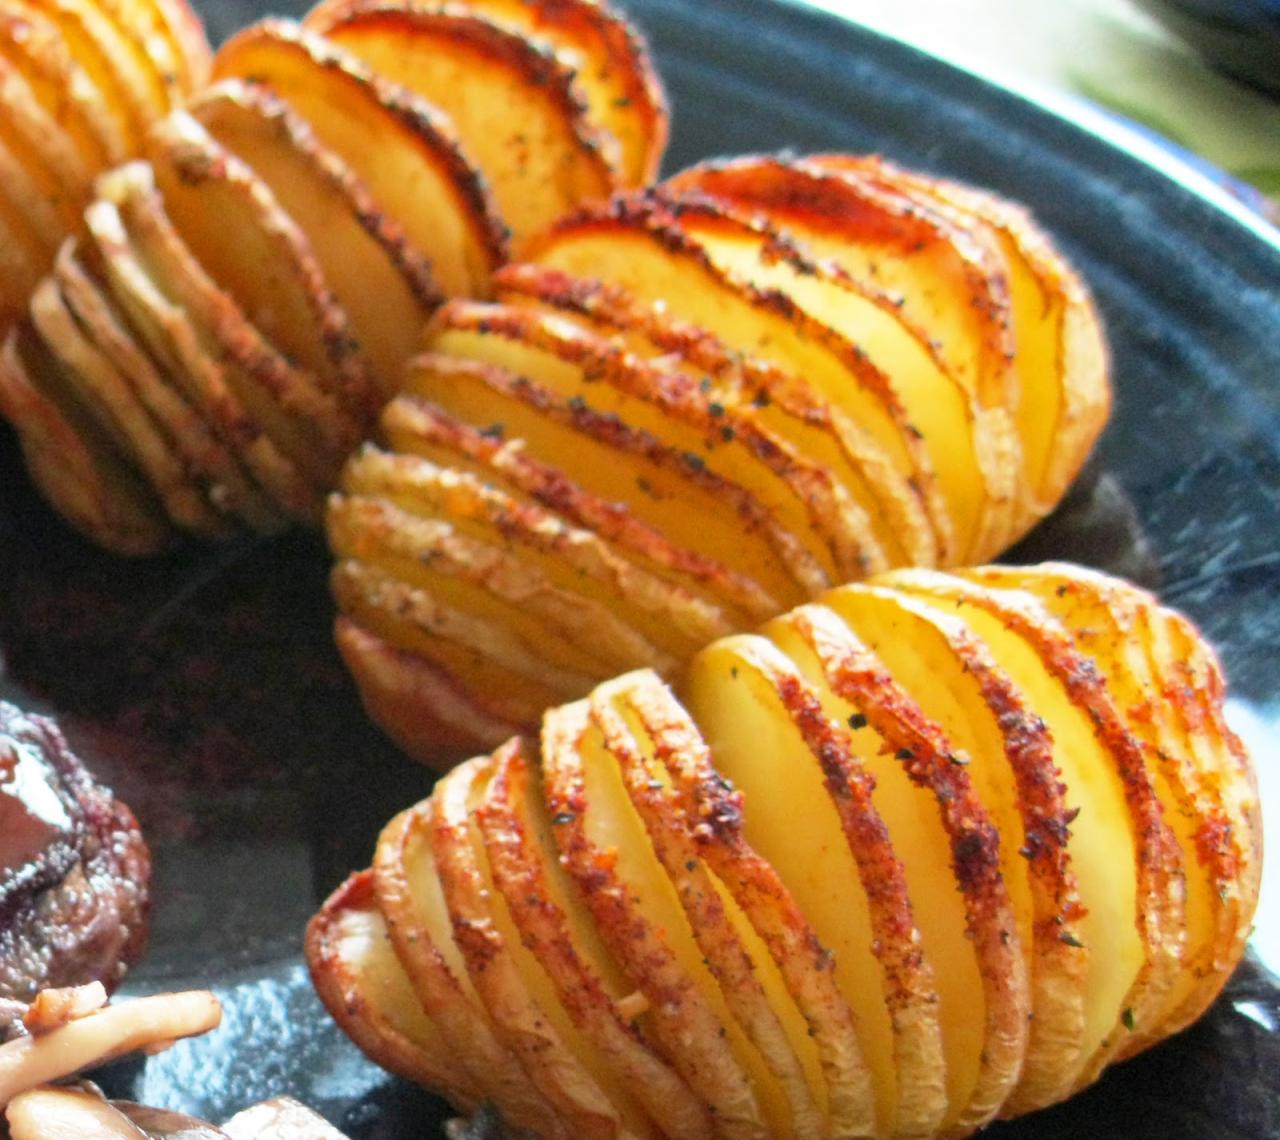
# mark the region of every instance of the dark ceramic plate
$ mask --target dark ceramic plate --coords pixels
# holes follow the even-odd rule
[[[444,1105],[375,1071],[337,1031],[312,996],[298,952],[303,924],[350,868],[367,864],[380,823],[429,790],[428,774],[399,758],[366,722],[328,639],[327,559],[317,540],[299,537],[212,553],[196,549],[145,565],[124,564],[90,550],[49,514],[24,481],[11,437],[0,434],[0,694],[58,714],[83,755],[138,810],[154,846],[157,868],[152,953],[128,983],[134,992],[213,983],[227,1005],[223,1032],[106,1074],[115,1094],[220,1118],[254,1099],[287,1091],[315,1104],[356,1139],[435,1136]],[[976,181],[1031,204],[1094,284],[1114,347],[1118,405],[1093,469],[1065,508],[1014,555],[1071,557],[1147,579],[1196,618],[1222,650],[1235,692],[1232,715],[1253,746],[1276,808],[1280,674],[1280,240],[1189,174],[1181,181],[1071,123],[882,39],[807,11],[756,0],[632,0],[631,10],[652,40],[676,107],[672,167],[706,156],[767,148],[878,150],[913,165]],[[1280,962],[1280,898],[1264,904],[1253,957],[1209,1016],[1185,1036],[1117,1069],[1075,1103],[990,1132],[996,1137],[1280,1138],[1280,989],[1261,961]],[[205,0],[204,11],[219,38],[257,13],[255,5]]]

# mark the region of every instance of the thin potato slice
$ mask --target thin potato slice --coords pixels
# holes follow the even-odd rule
[[[508,628],[544,658],[546,670],[563,669],[566,684],[579,677],[606,677],[621,661],[640,659],[670,672],[676,662],[653,647],[600,604],[554,585],[532,565],[523,564],[500,546],[473,536],[450,521],[412,514],[383,499],[347,493],[333,497],[326,522],[330,544],[336,556],[364,561],[407,583]],[[588,691],[592,680],[578,691]]]
[[[667,138],[669,110],[646,46],[633,28],[605,4],[578,0],[530,3],[525,0],[465,0],[454,5],[508,27],[553,50],[572,67],[594,120],[618,140],[623,184],[638,187],[654,181]],[[309,13],[305,24],[322,33],[345,14],[360,7],[364,0],[323,0]],[[431,8],[431,2],[411,0],[402,7]]]
[[[522,726],[536,722],[541,709],[591,686],[590,675],[546,663],[519,635],[487,615],[495,606],[482,590],[444,582],[446,597],[443,601],[424,588],[410,584],[378,567],[354,558],[339,561],[332,572],[332,588],[340,611],[360,626],[394,646],[422,654],[465,689],[488,695],[482,699],[494,716]],[[537,629],[535,622],[524,622],[524,632]],[[464,605],[453,604],[460,596]]]
[[[708,745],[715,770],[743,794],[744,838],[773,868],[796,899],[826,953],[834,958],[835,983],[855,1016],[860,1047],[872,1077],[877,1128],[883,1134],[928,1135],[936,1131],[947,1112],[947,1077],[933,964],[923,951],[905,870],[873,798],[874,779],[852,747],[848,731],[825,716],[819,692],[775,644],[758,635],[737,635],[714,643],[691,662],[683,687],[684,700]]]
[[[502,719],[495,711],[476,703],[470,691],[464,691],[457,678],[422,654],[405,650],[372,633],[344,615],[335,620],[335,641],[344,662],[356,683],[369,717],[409,755],[425,764],[446,769],[462,754],[477,748],[492,747],[518,733],[525,711],[518,710],[515,719]],[[500,680],[491,671],[487,673],[490,684]]]
[[[942,361],[925,335],[905,321],[892,300],[879,291],[833,272],[803,256],[771,225],[745,218],[715,204],[679,202],[675,205],[681,229],[693,238],[720,269],[761,290],[781,295],[852,348],[865,383],[880,392],[888,407],[899,409],[900,426],[921,446],[914,458],[918,478],[938,501],[933,509],[942,565],[959,561],[972,542],[987,501],[1012,494],[1011,433],[992,433],[989,421],[979,418],[969,394]]]
[[[404,364],[418,348],[423,326],[440,299],[428,260],[409,246],[399,225],[379,212],[368,191],[333,152],[323,147],[303,120],[289,111],[287,104],[261,86],[228,79],[198,96],[187,108],[218,142],[246,163],[269,186],[277,201],[305,235],[327,281],[350,318],[353,334],[369,360],[384,396],[396,391]]]
[[[140,48],[121,32],[94,0],[9,0],[25,11],[35,10],[53,22],[76,60],[102,95],[125,136],[128,152],[136,152],[151,121],[166,113],[169,108],[157,95],[145,75]]]
[[[797,568],[810,589],[818,589],[821,582],[864,575],[881,554],[864,513],[830,467],[812,458],[765,422],[769,417],[752,402],[744,404],[738,391],[726,386],[718,388],[704,372],[681,369],[673,359],[634,354],[616,338],[600,335],[587,323],[560,312],[533,312],[524,307],[451,306],[438,328],[477,331],[515,341],[534,353],[513,352],[518,360],[548,352],[581,372],[582,381],[576,384],[569,369],[560,369],[574,393],[612,411],[632,426],[647,430],[668,444],[705,457],[707,463],[734,478],[783,521],[818,565]]]
[[[553,54],[541,52],[518,34],[457,8],[404,8],[375,2],[343,14],[324,29],[326,38],[356,56],[388,81],[398,83],[444,110],[456,128],[461,145],[489,181],[501,214],[518,239],[537,232],[584,201],[604,198],[620,184],[616,140],[600,132],[591,123],[571,69]]]
[[[86,222],[97,261],[114,302],[178,399],[169,402],[169,412],[191,428],[189,438],[184,430],[177,438],[187,443],[189,459],[209,478],[211,502],[255,530],[269,531],[284,526],[284,519],[241,462],[245,449],[258,443],[261,437],[230,390],[216,361],[204,352],[197,332],[183,311],[172,304],[157,286],[134,247],[115,205],[99,199],[86,211]]]
[[[352,875],[334,892],[307,926],[306,953],[315,989],[333,1018],[372,1060],[403,1078],[443,1091],[459,1111],[472,1111],[482,1097],[458,1072],[456,1058],[433,1021],[425,1014],[395,954],[387,922],[378,906],[372,870]]]
[[[1221,812],[1208,776],[1214,761],[1198,753],[1194,737],[1175,713],[1177,701],[1161,699],[1167,683],[1153,670],[1147,648],[1161,640],[1144,629],[1159,618],[1156,599],[1132,587],[1119,585],[1104,575],[1064,564],[1043,564],[1030,571],[1014,568],[990,567],[964,575],[987,586],[1031,591],[1071,632],[1078,647],[1096,661],[1125,724],[1142,743],[1144,760],[1164,814],[1181,851],[1197,855],[1183,860],[1186,888],[1186,936],[1179,979],[1170,990],[1161,1015],[1155,1020],[1162,1025],[1212,977],[1215,964],[1238,925],[1234,884],[1241,844],[1230,838],[1221,846],[1198,843],[1197,832]]]
[[[639,740],[647,741],[655,783],[671,785],[677,799],[668,808],[696,840],[698,853],[747,917],[783,975],[788,991],[803,1014],[816,1050],[825,1086],[815,1092],[825,1114],[824,1130],[835,1136],[860,1136],[874,1133],[875,1107],[870,1075],[862,1055],[851,1010],[834,983],[832,955],[826,952],[794,899],[771,865],[748,845],[742,835],[742,796],[729,788],[711,766],[709,750],[689,716],[666,687],[651,673],[639,672],[612,683],[613,698]],[[718,825],[709,828],[704,821],[715,819]]]
[[[667,535],[670,541],[728,566],[771,598],[799,600],[805,595],[775,553],[771,542],[779,535],[756,503],[734,485],[711,474],[699,456],[687,456],[580,403],[559,400],[539,384],[487,364],[425,354],[411,363],[405,390],[447,409],[460,420],[518,444],[540,461],[557,466],[567,478],[607,501],[624,504],[644,522]]]
[[[93,170],[85,164],[75,143],[56,117],[47,111],[20,70],[0,56],[0,104],[6,112],[0,122],[0,136],[44,192],[49,203],[56,209],[66,232],[75,232],[79,227],[79,215],[89,200]]]
[[[94,0],[108,16],[130,48],[133,61],[133,71],[146,86],[149,103],[159,115],[180,104],[189,90],[182,84],[182,64],[153,0]]]
[[[72,525],[107,549],[120,554],[136,556],[156,553],[170,545],[175,536],[158,503],[114,446],[76,404],[46,346],[28,325],[20,323],[11,330],[0,354],[0,409],[16,429],[31,476],[58,510]]]
[[[212,54],[204,28],[198,16],[186,0],[149,0],[158,17],[164,33],[170,40],[181,69],[183,90],[188,93],[199,91],[208,83]]]
[[[1066,846],[1070,817],[1059,787],[1050,736],[1010,679],[960,622],[924,603],[889,590],[866,586],[838,591],[824,598],[917,704],[899,730],[912,734],[919,715],[937,740],[925,747],[962,770],[1000,837],[999,872],[1010,900],[1034,1010],[1016,1088],[1006,1102],[1010,1107],[1048,1103],[1065,1095],[1072,1066],[1079,1064],[1084,1024],[1083,983],[1090,953],[1081,943],[1079,894]],[[766,627],[784,648],[805,637],[809,610],[800,610]],[[850,647],[842,664],[848,685],[865,674],[870,662]],[[866,698],[853,702],[856,717],[868,717],[878,685],[866,684]],[[937,794],[953,805],[963,797],[939,784]],[[1007,1010],[1010,1003],[996,993],[990,1003]],[[1006,971],[997,958],[988,962],[1000,977]],[[880,699],[892,698],[892,689],[880,684]],[[915,753],[918,746],[910,742],[901,746]]]
[[[778,292],[758,290],[736,276],[721,272],[666,208],[647,199],[628,198],[563,221],[532,242],[527,257],[535,263],[589,279],[601,279],[625,287],[639,300],[676,306],[682,317],[716,335],[729,349],[773,362],[799,391],[796,399],[809,401],[810,392],[846,413],[866,435],[864,450],[879,454],[911,487],[916,499],[914,516],[900,501],[882,500],[882,510],[892,513],[915,564],[935,564],[945,547],[937,528],[946,526],[919,439],[911,435],[900,407],[895,405],[877,373],[840,336],[805,315],[793,301]]]
[[[658,862],[678,897],[703,958],[719,985],[727,1007],[761,1056],[774,1084],[756,1083],[756,1092],[769,1119],[786,1123],[772,1134],[811,1137],[825,1130],[825,1089],[816,1048],[808,1034],[808,1029],[773,959],[726,887],[701,860],[698,844],[676,809],[679,794],[670,787],[663,769],[636,737],[617,703],[618,682],[610,682],[594,690],[589,699],[592,718],[617,769],[631,805],[643,826]]]
[[[568,479],[551,464],[541,462],[496,433],[473,428],[422,399],[406,393],[389,404],[381,420],[381,434],[398,453],[423,457],[443,465],[469,472],[516,497],[520,502],[540,505],[571,524],[593,532],[627,554],[640,568],[649,570],[691,596],[712,615],[716,624],[735,629],[771,615],[773,602],[754,585],[722,564],[671,543],[660,531],[643,523],[622,505],[591,493]]]
[[[624,1017],[621,1002],[627,996],[624,981],[588,923],[584,921],[572,887],[558,861],[536,769],[528,763],[523,743],[514,742],[496,752],[486,798],[476,813],[496,888],[500,891],[523,943],[545,968],[558,999],[603,1066],[630,1091],[622,1100],[632,1121],[636,1111],[627,1103],[633,1096],[664,1136],[709,1140],[713,1129],[706,1110],[676,1073],[656,1054],[637,1023],[644,1015]],[[645,1136],[651,1127],[645,1122],[634,1130]]]
[[[56,203],[49,198],[52,191],[47,174],[34,173],[30,158],[15,148],[15,142],[0,129],[0,195],[6,200],[6,212],[15,215],[15,223],[23,237],[23,247],[38,252],[41,271],[46,271],[67,233],[63,218]]]
[[[18,215],[0,188],[0,331],[7,330],[12,322],[19,320],[26,312],[28,298],[41,279],[47,267],[48,253],[43,247],[33,241],[25,220]]]
[[[237,395],[265,427],[277,447],[320,492],[332,487],[342,460],[360,438],[363,427],[353,410],[345,406],[312,374],[290,364],[248,320],[236,301],[208,276],[168,219],[149,166],[135,161],[103,175],[98,182],[99,198],[116,206],[130,236],[158,286],[170,302],[182,310],[198,333],[206,350],[227,367],[229,379],[237,383]]]
[[[296,360],[330,385],[332,393],[367,423],[372,422],[382,402],[366,361],[352,337],[349,318],[330,288],[305,236],[280,206],[265,182],[220,144],[188,113],[177,112],[155,126],[146,149],[166,211],[183,239],[212,279],[239,301],[247,317],[284,355]]]
[[[430,800],[394,818],[380,834],[373,869],[377,898],[398,957],[427,1016],[435,1026],[464,1078],[502,1105],[504,1116],[516,1127],[531,1127],[549,1136],[567,1138],[569,1134],[558,1114],[532,1085],[520,1064],[498,1041],[490,1019],[471,982],[446,906],[437,860],[436,807]]]
[[[963,560],[977,563],[1002,551],[1011,541],[1015,498],[1022,462],[1011,410],[1017,406],[1019,392],[1005,264],[996,241],[983,241],[985,230],[966,230],[920,204],[845,171],[838,175],[797,161],[749,158],[691,168],[664,184],[677,192],[693,190],[759,216],[814,258],[885,307],[888,302],[917,340],[931,345],[947,372],[970,396],[974,455],[988,490],[973,519],[971,541],[961,547]]]
[[[901,856],[926,955],[932,960],[939,998],[949,1105],[943,1128],[975,1129],[991,1120],[1016,1083],[1026,1048],[1029,995],[1014,911],[1000,865],[997,830],[945,731],[928,719],[878,658],[831,609],[805,606],[764,627],[776,642],[785,641],[792,657],[820,691],[829,718],[850,725],[852,746],[876,781],[875,801]],[[949,865],[953,881],[948,884],[938,868]]]
[[[487,758],[464,763],[443,778],[434,796],[435,812],[432,841],[439,877],[454,936],[476,992],[488,1011],[497,1036],[575,1136],[617,1136],[622,1121],[615,1105],[626,1095],[615,1082],[598,1083],[599,1068],[582,1064],[589,1051],[557,999],[546,973],[521,942],[500,893],[494,890],[483,841],[473,815],[483,802],[494,763]]]
[[[59,121],[78,148],[87,167],[94,170],[122,161],[127,157],[129,145],[122,125],[112,112],[99,88],[79,62],[55,22],[38,9],[25,6],[7,5],[0,13],[0,54],[20,71],[45,110]]]
[[[1025,473],[1018,532],[1027,528],[1056,504],[1079,470],[1092,443],[1106,421],[1111,402],[1107,352],[1097,312],[1083,282],[1056,251],[1025,209],[985,192],[953,182],[925,178],[878,159],[853,159],[842,156],[821,156],[812,161],[840,170],[850,169],[922,201],[927,207],[947,212],[964,224],[985,226],[997,238],[1010,270],[1009,283],[1014,310],[1017,363],[1021,392],[1016,418],[1023,446]]]
[[[647,1004],[646,1024],[679,1073],[715,1116],[718,1136],[731,1140],[768,1135],[770,1126],[783,1123],[763,1116],[773,1098],[759,1098],[754,1089],[773,1081],[732,1017],[694,939],[671,884],[654,857],[642,824],[629,804],[619,774],[584,701],[550,710],[543,721],[542,749],[546,801],[562,863],[574,883],[606,947]]]
[[[214,65],[214,78],[240,77],[265,84],[309,124],[320,142],[340,157],[367,188],[386,216],[397,220],[415,248],[430,259],[439,284],[447,296],[486,296],[491,274],[507,256],[507,237],[483,179],[460,149],[451,124],[426,101],[373,73],[353,54],[318,36],[285,21],[264,21],[236,35],[219,50]]]
[[[682,660],[707,641],[731,631],[724,619],[691,595],[633,565],[595,534],[572,526],[534,504],[524,504],[469,471],[439,466],[422,456],[386,453],[368,444],[353,457],[343,474],[342,487],[345,494],[382,499],[416,516],[448,519],[463,533],[490,543],[504,543],[522,562],[530,565],[561,590],[579,593],[609,609],[661,651]]]
[[[847,415],[800,388],[777,368],[733,351],[705,329],[672,318],[664,302],[646,306],[621,287],[596,280],[581,280],[535,264],[516,264],[503,268],[495,278],[496,295],[503,303],[570,315],[660,366],[678,370],[693,379],[721,404],[735,409],[838,475],[842,495],[841,510],[851,516],[849,525],[859,533],[863,558],[857,576],[877,572],[891,564],[915,561],[924,549],[910,536],[928,530],[919,504],[906,479],[892,469],[883,453]]]
[[[1055,737],[1055,755],[1075,807],[1087,801],[1093,810],[1075,820],[1075,864],[1086,915],[1086,945],[1110,945],[1111,954],[1090,954],[1081,1083],[1091,1081],[1133,1031],[1145,1031],[1177,974],[1182,921],[1180,858],[1142,761],[1141,749],[1122,723],[1096,673],[1076,651],[1066,630],[1030,596],[1019,592],[977,588],[957,578],[923,571],[896,571],[885,577],[894,588],[920,594],[947,611],[956,612],[985,641],[1005,669],[1014,673]]]
[[[225,521],[208,504],[197,485],[191,479],[167,434],[154,422],[135,390],[136,376],[118,370],[111,356],[99,346],[103,340],[126,336],[96,286],[76,264],[69,247],[64,247],[52,277],[45,279],[32,297],[32,322],[61,365],[81,407],[86,410],[147,479],[172,521],[184,530],[212,538],[226,537],[230,532]]]
[[[775,542],[775,553],[802,587],[813,594],[861,565],[858,536],[848,527],[830,476],[728,406],[716,403],[701,386],[671,372],[655,369],[561,318],[483,304],[455,302],[442,312],[430,340],[433,351],[486,361],[515,374],[535,380],[571,404],[576,401],[689,456],[698,457],[708,470],[737,486],[775,520],[770,532],[791,534],[791,543]]]

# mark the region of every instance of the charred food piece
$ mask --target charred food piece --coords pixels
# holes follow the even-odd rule
[[[146,937],[150,857],[132,812],[92,779],[53,723],[0,701],[0,1031],[2,1035],[10,1002],[28,1002],[41,989],[99,981],[112,989],[142,952]]]

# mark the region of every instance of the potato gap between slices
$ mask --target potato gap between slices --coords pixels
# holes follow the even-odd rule
[[[491,1100],[509,1125],[545,1136],[793,1137],[966,1135],[990,1121],[1047,1106],[1092,1083],[1105,1067],[1178,1031],[1210,1004],[1242,956],[1260,884],[1261,836],[1256,781],[1248,756],[1223,720],[1221,671],[1191,624],[1133,585],[1067,564],[957,571],[902,569],[826,592],[749,633],[722,637],[696,655],[671,688],[649,669],[623,674],[545,713],[539,735],[518,737],[444,775],[431,796],[387,824],[370,869],[351,876],[310,923],[306,953],[319,993],[335,1018],[373,1060],[446,1096],[463,1112]]]

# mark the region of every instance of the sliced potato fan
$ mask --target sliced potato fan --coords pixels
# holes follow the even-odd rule
[[[389,824],[375,853],[376,902],[349,902],[365,879],[353,878],[313,921],[307,952],[322,997],[370,1057],[406,1072],[405,1041],[392,1034],[385,994],[409,984],[426,1025],[412,1032],[425,1083],[463,1106],[492,1098],[509,1122],[545,1135],[878,1137],[970,1134],[992,1120],[1050,1105],[1093,1081],[1108,1063],[1160,1041],[1211,1001],[1240,957],[1258,895],[1257,795],[1247,758],[1221,722],[1223,692],[1212,653],[1184,620],[1126,583],[1064,565],[959,572],[900,570],[830,591],[749,633],[722,638],[695,656],[673,691],[649,669],[623,675],[544,715],[539,743],[516,739],[448,774],[430,798]],[[387,924],[377,985],[331,959],[333,923],[359,906],[362,927]]]
[[[370,433],[379,408],[396,392],[430,315],[444,296],[487,297],[493,273],[508,256],[511,233],[522,239],[562,214],[652,175],[666,140],[666,108],[644,45],[618,15],[592,0],[529,5],[501,0],[446,5],[403,2],[322,3],[302,25],[269,19],[238,34],[211,61],[181,0],[14,0],[0,18],[0,238],[4,238],[0,320],[15,321],[66,236],[78,232],[94,175],[139,151],[151,167],[147,188],[112,176],[102,190],[128,217],[142,270],[171,307],[160,312],[121,285],[111,318],[143,355],[142,372],[163,375],[269,501],[255,511],[235,492],[192,473],[178,498],[161,497],[174,534],[216,537],[208,517],[229,513],[235,525],[267,530],[315,518],[317,495],[332,487],[340,458]],[[133,437],[116,439],[119,460],[146,480],[155,460]],[[211,72],[217,83],[174,111]],[[779,542],[798,545],[783,528]]]
[[[528,479],[514,502],[536,501],[563,523],[616,544],[620,520],[656,539],[616,549],[617,557],[717,606],[737,630],[834,585],[898,566],[944,566],[986,560],[1022,534],[1048,503],[1040,497],[1047,468],[1078,470],[1099,427],[1096,413],[1108,399],[1096,322],[1084,289],[1029,222],[996,221],[998,206],[960,210],[965,191],[906,174],[876,160],[823,158],[811,160],[747,159],[688,170],[657,189],[586,207],[527,241],[524,262],[505,267],[493,278],[495,304],[450,302],[429,326],[428,353],[409,370],[408,390],[382,418],[383,441],[394,457],[407,451],[477,479],[495,495],[509,496],[517,469]],[[448,759],[423,733],[404,734],[406,690],[396,682],[397,739],[424,759]],[[1048,455],[1039,413],[1091,421],[1089,432],[1061,437]],[[590,605],[603,594],[563,553],[562,586]],[[614,595],[614,615],[651,642],[652,623]],[[1044,295],[1056,275],[1052,320],[1031,314],[1026,290]],[[1045,348],[1069,324],[1081,343],[1050,358]],[[458,687],[434,655],[432,694]],[[771,607],[743,612],[742,582]],[[724,569],[696,581],[680,567],[702,563]],[[373,8],[335,4],[332,19],[349,18]],[[410,419],[431,427],[431,442],[403,429]],[[370,708],[389,703],[365,681],[361,689]],[[440,501],[429,508],[435,518],[455,518]],[[665,638],[677,667],[688,654]],[[526,562],[530,552],[517,543],[511,555]],[[663,667],[638,655],[629,664]],[[581,509],[603,499],[609,511]]]

